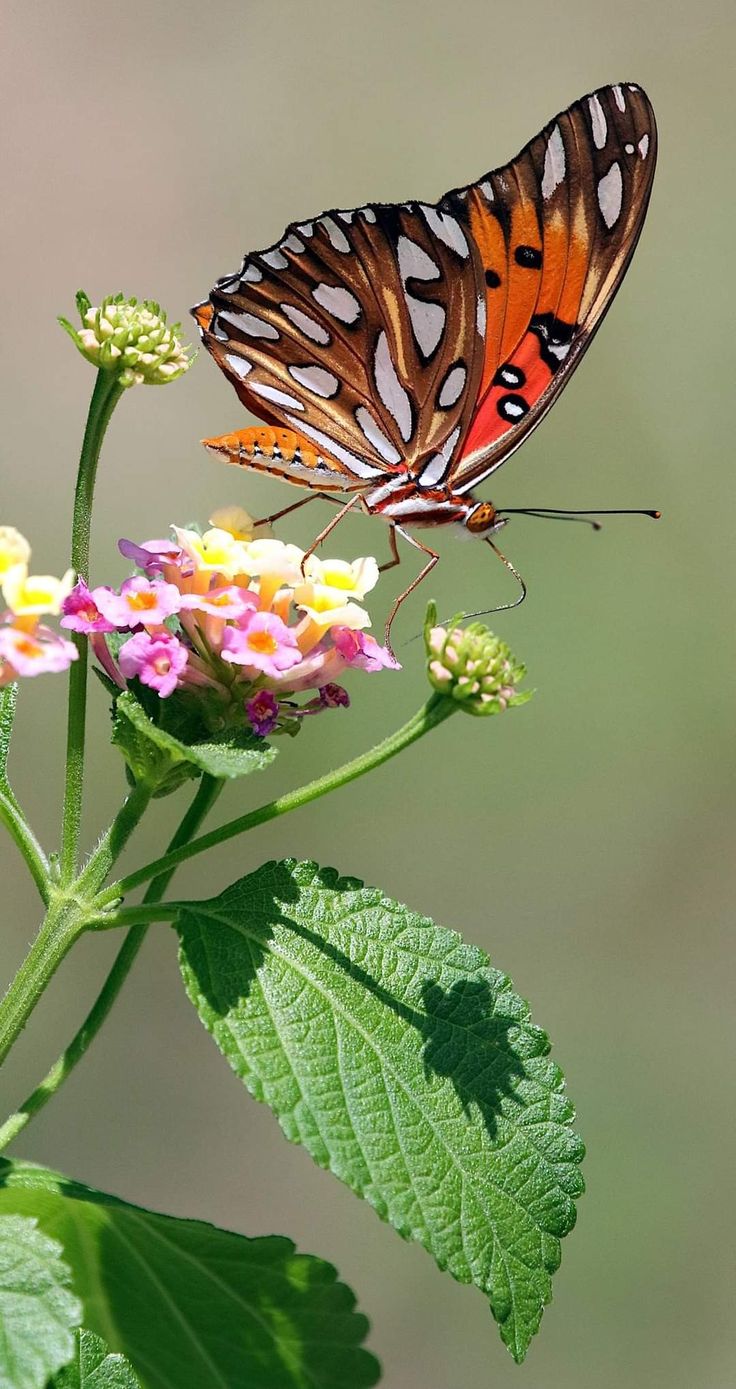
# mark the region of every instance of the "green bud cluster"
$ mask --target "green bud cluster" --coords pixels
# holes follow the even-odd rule
[[[525,667],[517,663],[508,646],[479,621],[461,627],[462,615],[455,616],[446,627],[437,625],[436,605],[429,604],[424,632],[427,655],[427,670],[430,683],[438,692],[455,700],[464,711],[474,715],[483,716],[499,713],[510,707],[524,703],[531,697],[531,691],[519,692],[517,686],[525,675]]]
[[[83,326],[79,330],[62,317],[59,321],[84,357],[98,368],[115,372],[122,386],[129,387],[139,384],[165,384],[182,375],[190,367],[193,356],[190,348],[183,345],[178,336],[181,324],[167,325],[166,315],[155,301],[127,299],[121,294],[106,297],[99,307],[92,306],[88,297],[80,290],[76,300]]]

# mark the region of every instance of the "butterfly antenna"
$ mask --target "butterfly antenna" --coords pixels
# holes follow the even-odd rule
[[[516,514],[544,519],[574,521],[589,525],[596,531],[602,529],[602,524],[594,518],[604,515],[642,515],[657,519],[662,515],[658,510],[632,509],[568,510],[540,507],[529,508],[503,508],[503,515],[511,515]]]

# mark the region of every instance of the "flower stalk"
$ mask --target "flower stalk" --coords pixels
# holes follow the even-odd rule
[[[124,391],[116,375],[109,371],[99,369],[90,404],[80,458],[73,513],[71,559],[76,574],[88,577],[92,510],[97,467],[104,436],[112,414]],[[70,670],[68,705],[66,771],[62,831],[61,867],[62,882],[69,882],[73,876],[78,858],[83,792],[87,678],[87,642],[75,634],[78,658]]]
[[[108,1016],[130,972],[144,942],[148,927],[140,918],[127,932],[98,996],[72,1040],[39,1084],[0,1128],[0,1153],[22,1132],[34,1116],[55,1094],[82,1059]],[[194,836],[222,790],[224,782],[203,775],[194,798],[170,842],[169,849],[174,850]],[[173,870],[154,879],[149,885],[143,900],[141,917],[148,905],[157,902],[164,894],[173,874]]]
[[[409,721],[373,748],[338,768],[301,787],[236,818],[151,862],[105,889],[95,900],[95,907],[100,910],[155,876],[170,871],[188,859],[271,820],[300,808],[345,785],[386,762],[436,727],[457,710],[458,706],[452,699],[435,693]]]

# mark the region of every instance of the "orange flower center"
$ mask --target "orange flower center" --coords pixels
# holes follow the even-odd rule
[[[165,675],[169,673],[171,666],[170,659],[164,656],[159,656],[154,662],[154,668],[159,675]]]
[[[127,599],[129,607],[133,610],[150,610],[156,607],[157,598],[155,593],[149,590],[144,590],[133,594],[129,594]]]
[[[253,651],[259,654],[272,655],[278,650],[278,643],[270,632],[263,630],[259,630],[248,635],[248,644]]]
[[[40,645],[28,638],[23,638],[16,643],[16,649],[20,655],[30,658],[38,658],[42,653]]]

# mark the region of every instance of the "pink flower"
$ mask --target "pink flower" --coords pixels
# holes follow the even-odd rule
[[[123,582],[119,595],[108,589],[95,589],[95,599],[100,612],[116,627],[161,626],[168,617],[179,611],[181,599],[178,589],[173,585],[138,575]]]
[[[237,627],[228,627],[224,630],[221,653],[224,660],[254,669],[272,678],[300,663],[302,658],[294,634],[279,617],[265,611],[249,612]]]
[[[204,594],[189,594],[181,597],[180,606],[181,610],[195,610],[223,620],[240,620],[248,611],[255,611],[259,605],[259,596],[250,590],[231,585],[231,586],[215,588]]]
[[[6,663],[20,676],[35,676],[46,672],[56,673],[66,671],[78,655],[76,648],[72,643],[54,633],[51,629],[41,626],[30,632],[9,626],[0,629],[0,662]]]
[[[263,689],[245,703],[246,714],[256,735],[260,737],[265,737],[273,731],[278,720],[279,712],[279,704],[272,691]]]
[[[157,691],[161,698],[169,696],[177,686],[178,680],[188,662],[187,648],[172,634],[165,632],[153,636],[146,632],[140,632],[132,636],[121,648],[118,656],[119,668],[127,680],[137,675],[142,683]]]
[[[163,539],[146,541],[139,545],[127,539],[119,539],[118,548],[122,555],[130,560],[150,577],[159,572],[167,565],[176,564],[181,560],[183,553],[180,547],[170,540]]]
[[[99,590],[90,591],[84,580],[80,579],[75,587],[62,603],[63,616],[59,624],[64,628],[85,634],[114,631],[114,626],[101,613],[96,602],[96,594]]]
[[[344,627],[334,627],[331,634],[335,647],[347,665],[361,669],[369,673],[374,673],[383,668],[400,669],[400,665],[385,647],[380,646],[373,637],[363,632]]]

